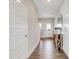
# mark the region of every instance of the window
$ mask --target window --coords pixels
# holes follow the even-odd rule
[[[47,24],[47,30],[50,30],[51,28],[51,24]]]
[[[39,23],[39,26],[41,30],[41,23]]]

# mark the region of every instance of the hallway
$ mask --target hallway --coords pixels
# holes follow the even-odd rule
[[[41,39],[40,43],[32,54],[28,59],[67,59],[69,58],[65,55],[66,54],[62,52],[60,55],[56,50],[54,45],[54,41],[51,39],[47,38],[42,40]]]
[[[68,4],[69,0],[10,0],[10,59],[69,59],[65,56],[67,55],[69,58],[69,17],[68,6],[69,6]],[[57,45],[64,49],[65,55],[63,52],[59,55],[60,54],[56,51],[55,46],[57,47]],[[55,43],[58,43],[59,41],[59,44],[56,44],[54,47],[54,43],[53,39],[47,38],[48,37],[54,37],[55,39]],[[62,35],[64,36],[62,37],[60,37],[59,34]],[[44,39],[39,39],[41,38],[46,38]],[[39,43],[40,41],[40,45]]]

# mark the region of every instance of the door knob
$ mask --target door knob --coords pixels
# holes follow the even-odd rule
[[[28,35],[25,35],[26,38]]]

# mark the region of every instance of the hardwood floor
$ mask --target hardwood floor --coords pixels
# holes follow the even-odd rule
[[[68,59],[68,58],[65,54],[64,52],[63,52],[59,54],[55,48],[54,45],[54,41],[51,39],[43,39],[45,40],[41,40],[39,45],[38,46],[28,59]]]

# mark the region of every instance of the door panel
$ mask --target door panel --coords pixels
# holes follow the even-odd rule
[[[14,1],[10,3],[10,16],[11,14],[10,21],[10,50],[11,48],[10,53],[11,54],[10,59],[26,59],[26,55],[27,51],[26,48],[27,50],[27,40],[28,38],[24,36],[27,35],[28,35],[28,8],[22,0],[20,2],[22,3],[17,2],[19,1],[14,0]]]

